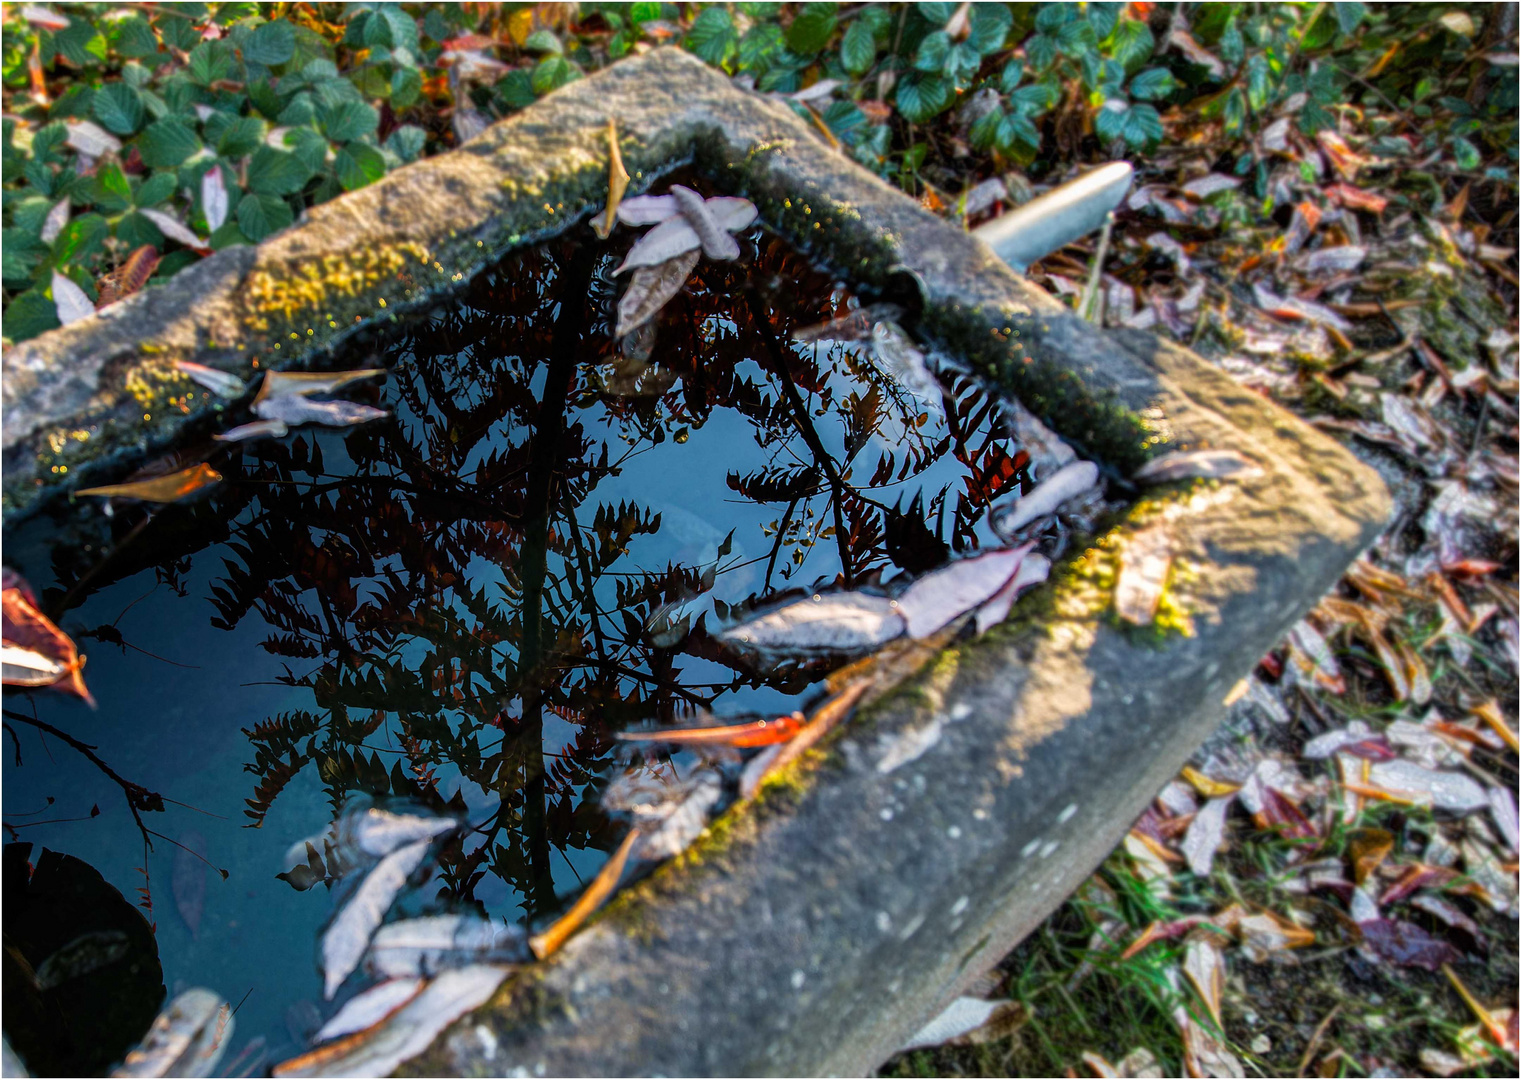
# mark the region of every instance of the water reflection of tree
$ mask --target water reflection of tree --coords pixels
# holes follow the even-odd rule
[[[633,455],[702,427],[718,409],[735,409],[752,423],[757,450],[734,450],[753,467],[728,477],[739,497],[773,509],[761,594],[824,562],[843,584],[869,584],[891,564],[918,571],[968,544],[988,500],[1016,474],[991,403],[966,380],[953,384],[943,426],[850,350],[792,346],[790,330],[833,315],[845,296],[780,245],[764,242],[752,263],[708,265],[661,316],[653,362],[622,357],[607,333],[617,291],[608,257],[565,243],[524,252],[471,286],[465,303],[403,328],[382,350],[398,420],[351,433],[342,443],[351,462],[325,462],[322,443],[308,435],[254,447],[225,470],[233,482],[206,507],[185,510],[176,529],[205,543],[226,539],[226,572],[212,588],[218,626],[232,628],[253,612],[273,629],[261,646],[286,662],[286,682],[312,690],[316,710],[275,715],[247,732],[254,749],[249,817],[259,824],[287,783],[315,767],[336,806],[354,789],[442,803],[440,771],[501,795],[500,809],[443,862],[444,886],[465,901],[488,872],[507,880],[534,914],[555,907],[551,851],[610,845],[613,837],[596,799],[611,754],[610,731],[718,702],[728,691],[764,682],[799,691],[825,672],[818,662],[760,672],[718,646],[701,615],[686,623],[664,614],[737,568],[726,543],[713,563],[646,568],[618,562],[636,538],[659,532],[661,515],[636,503],[599,503],[596,489]],[[947,484],[903,508],[915,478],[947,454],[961,461],[961,489]],[[723,679],[700,684],[682,677],[682,658],[716,661]],[[545,753],[547,718],[568,720],[575,735],[561,751]],[[188,564],[156,544],[161,574],[176,582]]]

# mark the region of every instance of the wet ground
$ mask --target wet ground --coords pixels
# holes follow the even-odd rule
[[[166,990],[204,984],[241,1006],[225,1070],[258,1070],[298,1049],[320,1020],[316,938],[334,903],[323,885],[301,892],[276,876],[297,862],[287,849],[326,827],[347,798],[399,798],[468,816],[472,828],[406,902],[408,912],[473,909],[510,922],[541,923],[560,911],[604,861],[623,829],[602,812],[598,796],[619,762],[611,733],[711,712],[724,718],[792,712],[831,668],[823,659],[760,665],[726,649],[714,635],[745,611],[787,593],[843,585],[866,589],[990,541],[986,505],[1019,480],[1022,461],[997,408],[971,381],[942,372],[943,402],[917,399],[868,361],[868,343],[794,343],[792,332],[857,309],[859,300],[757,226],[742,237],[738,262],[706,262],[648,330],[613,339],[622,247],[567,239],[513,254],[450,303],[348,347],[332,368],[385,367],[385,379],[348,396],[390,409],[394,417],[349,430],[302,428],[279,440],[187,446],[159,469],[208,460],[225,481],[201,500],[161,507],[83,499],[5,534],[5,563],[28,579],[46,612],[81,646],[97,710],[57,693],[8,694],[4,794],[8,898],[45,847],[94,868],[152,922]],[[31,717],[83,741],[118,777],[162,798],[137,797],[150,851],[119,784],[85,755],[18,717]],[[89,929],[35,904],[47,932],[11,918],[5,930],[53,943]],[[120,978],[127,962],[112,956],[84,963],[90,980]],[[36,967],[41,944],[16,943]],[[249,419],[230,407],[225,426]]]

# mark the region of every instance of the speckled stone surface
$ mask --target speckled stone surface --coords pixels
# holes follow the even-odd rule
[[[690,852],[625,892],[551,960],[510,977],[493,1002],[456,1024],[401,1071],[424,1075],[859,1075],[880,1063],[965,985],[1038,925],[1122,838],[1134,817],[1223,716],[1223,699],[1268,647],[1326,592],[1383,525],[1390,504],[1381,482],[1339,446],[1182,349],[1141,333],[1101,333],[999,263],[985,248],[830,150],[782,105],[739,90],[689,56],[661,49],[563,89],[463,146],[312,211],[305,222],[257,247],[225,252],[110,311],[7,351],[4,376],[5,507],[13,516],[84,478],[111,479],[188,425],[216,423],[215,409],[168,365],[176,356],[250,375],[254,365],[315,364],[352,327],[425,301],[505,251],[598,210],[606,182],[605,122],[615,116],[635,191],[672,165],[692,161],[719,186],[752,197],[772,227],[855,281],[866,294],[920,294],[919,329],[1007,387],[1119,481],[1160,447],[1203,445],[1241,450],[1264,470],[1247,482],[1178,484],[1148,492],[1096,546],[1069,559],[995,631],[941,652],[896,690],[871,703],[787,780],[722,816]],[[1113,572],[1128,535],[1165,519],[1179,562],[1168,604],[1193,624],[1121,629],[1112,617]]]

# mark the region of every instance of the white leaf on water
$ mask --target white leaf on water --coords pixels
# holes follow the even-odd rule
[[[1040,517],[1053,513],[1064,503],[1086,492],[1098,483],[1098,465],[1088,461],[1076,461],[1060,469],[1012,505],[996,513],[996,524],[1004,533],[1012,533]]]
[[[857,652],[872,649],[902,635],[906,630],[906,622],[893,602],[884,597],[858,592],[844,592],[830,595],[820,595],[793,602],[723,632],[718,636],[729,643],[758,649],[788,652]]]
[[[672,185],[670,190],[683,216],[699,237],[703,252],[708,258],[719,261],[728,261],[738,258],[740,251],[737,241],[724,229],[700,194],[681,185]]]
[[[148,208],[136,211],[152,222],[166,238],[195,249],[204,250],[208,249],[209,241],[198,236],[176,218],[161,210]]]
[[[226,220],[229,209],[229,197],[223,178],[221,167],[219,163],[203,174],[201,182],[201,193],[202,207],[208,228],[214,232],[221,227]]]
[[[922,577],[911,585],[897,600],[910,636],[921,639],[939,630],[961,615],[990,600],[1011,580],[1033,545],[1028,544],[1020,547],[997,549],[969,558],[957,560]]]
[[[71,120],[66,123],[67,133],[66,144],[83,154],[93,157],[98,157],[121,150],[123,144],[116,137],[92,122],[84,120]]]
[[[242,379],[227,372],[189,361],[177,360],[175,364],[176,369],[196,383],[223,398],[233,399],[239,397],[246,392],[246,385]]]
[[[1490,804],[1484,788],[1468,776],[1459,773],[1429,769],[1403,759],[1371,763],[1368,777],[1372,784],[1390,793],[1441,809],[1463,813],[1485,808]]]
[[[640,226],[657,224],[680,214],[680,210],[673,196],[667,195],[642,195],[624,199],[619,205],[616,214],[619,221],[630,226]]]
[[[56,238],[70,219],[70,202],[68,198],[64,198],[50,210],[44,221],[40,234],[40,239],[47,244],[51,244]]]
[[[0,647],[0,671],[5,685],[34,686],[49,686],[61,680],[68,671],[65,667],[32,650],[7,643]]]
[[[1047,579],[1051,565],[1049,559],[1038,553],[1032,553],[1025,556],[1014,575],[995,595],[977,609],[976,618],[976,631],[980,634],[1005,620],[1015,601],[1024,590]]]
[[[212,434],[215,441],[226,442],[235,442],[268,437],[284,437],[290,429],[284,422],[277,420],[260,420],[232,428],[224,432]]]
[[[308,396],[320,393],[331,393],[352,382],[385,375],[387,370],[378,368],[338,372],[290,372],[270,371],[265,376],[255,403],[277,397],[298,396]]]
[[[876,323],[871,330],[872,355],[879,367],[914,397],[928,406],[938,416],[944,416],[943,399],[939,384],[928,368],[924,355],[914,344],[905,331],[894,322],[884,320]]]
[[[345,835],[364,854],[374,857],[386,856],[404,845],[420,840],[431,840],[459,828],[459,821],[452,817],[442,817],[400,814],[377,808],[369,808],[346,819],[339,835]]]
[[[366,970],[381,977],[432,976],[443,970],[484,962],[503,964],[523,963],[529,959],[526,933],[520,926],[504,924],[472,915],[453,914],[409,919],[383,926],[374,934],[365,958]]]
[[[999,1021],[1019,1015],[1022,1011],[1018,1003],[1013,1001],[990,1001],[972,997],[960,997],[912,1036],[899,1052],[945,1044],[954,1041],[977,1042],[976,1034],[984,1029],[997,1027],[1002,1032],[1007,1026]]]
[[[322,965],[324,972],[324,997],[329,999],[362,959],[370,940],[408,878],[421,862],[429,846],[429,840],[420,840],[403,847],[382,859],[364,878],[347,904],[337,912],[322,939]]]
[[[1114,605],[1119,618],[1134,625],[1147,625],[1154,619],[1172,562],[1172,539],[1165,523],[1158,523],[1142,530],[1127,540],[1121,553],[1121,566],[1115,588]]]
[[[664,220],[637,241],[614,274],[642,266],[655,265],[702,246],[697,234],[684,216],[674,216]],[[756,207],[746,199],[721,197],[707,201],[709,210],[722,229],[731,232],[741,231],[753,223],[757,215]]]
[[[1133,480],[1146,483],[1162,483],[1181,479],[1234,477],[1244,479],[1262,475],[1262,470],[1243,455],[1233,450],[1212,449],[1170,452],[1150,461],[1134,473]]]
[[[392,978],[363,992],[344,1004],[337,1013],[319,1029],[313,1038],[315,1042],[322,1042],[374,1026],[411,1000],[420,992],[424,984],[422,978]]]
[[[474,965],[444,972],[427,984],[419,994],[345,1054],[329,1056],[319,1050],[274,1067],[273,1076],[388,1076],[403,1062],[424,1051],[443,1030],[459,1018],[488,1001],[510,970],[490,965]]]
[[[642,267],[635,272],[618,306],[618,319],[615,335],[620,338],[642,325],[652,318],[675,296],[681,291],[700,258],[698,252],[693,250],[654,266]]]
[[[1214,856],[1224,840],[1227,813],[1230,805],[1235,799],[1234,795],[1208,799],[1195,815],[1186,832],[1181,845],[1181,850],[1194,874],[1201,877],[1207,877],[1211,871]]]
[[[52,274],[52,292],[59,322],[64,325],[69,325],[95,313],[95,308],[85,292],[71,279],[55,270]]]
[[[642,832],[633,853],[636,858],[652,861],[658,861],[678,855],[692,843],[705,827],[712,810],[722,796],[722,777],[713,769],[700,769],[689,776],[683,786],[684,796],[670,804],[658,826],[642,821],[636,814],[636,825]]]
[[[204,988],[192,988],[177,996],[156,1018],[141,1043],[128,1053],[123,1062],[111,1075],[117,1077],[210,1076],[230,1040],[234,1027],[229,1005],[213,992]]]
[[[336,427],[351,426],[390,416],[387,410],[344,400],[314,401],[300,395],[289,395],[266,399],[251,406],[254,414],[266,420],[278,421],[291,426],[313,423]]]

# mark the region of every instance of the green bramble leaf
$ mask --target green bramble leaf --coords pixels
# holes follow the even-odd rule
[[[1122,3],[1089,3],[1087,7],[1087,19],[1093,25],[1095,34],[1101,42],[1107,39],[1114,29],[1118,22],[1120,14],[1124,7]]]
[[[949,36],[945,31],[937,31],[925,37],[920,43],[916,51],[914,65],[917,70],[931,73],[940,72],[945,66],[952,47]]]
[[[156,225],[144,215],[134,211],[126,214],[117,222],[115,232],[116,238],[122,246],[129,250],[146,245],[161,251],[167,246],[167,241]]]
[[[1024,74],[1024,65],[1017,59],[1010,59],[1003,68],[1000,77],[1000,87],[1005,94],[1013,93],[1019,86]]]
[[[254,153],[247,166],[246,181],[251,191],[258,194],[273,196],[292,194],[301,190],[312,174],[312,169],[294,154],[264,146]],[[244,233],[252,239],[258,239],[245,228]]]
[[[106,219],[99,214],[89,213],[72,219],[53,241],[52,252],[55,265],[82,264],[93,255],[103,249],[105,241],[110,236],[110,227]]]
[[[266,129],[264,123],[255,117],[239,117],[227,125],[217,140],[217,151],[222,157],[235,158],[246,156],[256,151],[263,143]]]
[[[346,142],[372,134],[378,129],[379,113],[374,107],[363,101],[341,101],[329,108],[318,110],[319,128],[333,142]]]
[[[511,110],[521,109],[533,103],[537,98],[530,73],[522,69],[514,69],[496,84],[495,91],[496,100],[505,108]]]
[[[232,78],[236,68],[236,59],[229,44],[223,40],[203,41],[190,51],[187,71],[192,82],[206,88],[216,82]]]
[[[1124,67],[1127,73],[1133,73],[1152,55],[1155,45],[1155,39],[1146,22],[1126,18],[1114,29],[1110,55]]]
[[[152,174],[139,185],[133,197],[133,204],[140,208],[151,208],[166,201],[173,196],[178,182],[176,174],[171,171],[160,171]]]
[[[1003,48],[1014,20],[1007,4],[985,2],[972,4],[969,17],[969,33],[965,44],[976,50],[980,57],[989,55]]]
[[[773,23],[761,23],[751,27],[741,38],[739,46],[739,68],[745,71],[764,71],[770,64],[774,56],[784,48],[785,38],[783,30]]]
[[[564,54],[564,47],[558,36],[553,31],[546,29],[539,29],[530,34],[524,42],[524,49],[530,52]]]
[[[12,342],[25,341],[60,325],[54,301],[38,289],[33,288],[19,295],[4,309],[4,336]]]
[[[905,74],[898,82],[895,89],[895,101],[898,112],[908,121],[918,123],[925,121],[942,111],[949,105],[954,92],[952,85],[941,76],[912,71]]]
[[[1096,48],[1098,39],[1092,25],[1085,18],[1065,23],[1057,32],[1056,37],[1059,50],[1069,56],[1079,57]]]
[[[406,109],[420,100],[423,84],[422,75],[416,68],[399,66],[391,74],[389,93],[392,109]]]
[[[251,193],[243,196],[235,210],[239,231],[250,240],[256,243],[291,224],[295,217],[288,203],[279,196]]]
[[[1108,144],[1124,138],[1125,114],[1128,110],[1125,102],[1115,99],[1109,101],[1095,113],[1093,118],[1094,132],[1103,143]]]
[[[578,67],[563,56],[551,55],[544,58],[534,69],[530,77],[533,90],[536,94],[541,96],[582,77],[582,72]]]
[[[403,163],[409,163],[418,159],[422,154],[426,141],[426,132],[420,127],[413,125],[405,125],[392,132],[385,142],[385,147],[397,156]]]
[[[295,26],[281,19],[265,23],[253,30],[243,45],[241,50],[245,61],[270,66],[283,64],[290,60],[295,50]]]
[[[837,25],[837,5],[833,3],[807,3],[803,7],[786,30],[786,44],[793,52],[803,55],[811,55],[824,49],[835,32]]]
[[[1171,72],[1162,68],[1152,68],[1139,73],[1130,81],[1129,90],[1131,96],[1142,101],[1152,101],[1164,98],[1174,90],[1176,84]]]
[[[115,82],[99,87],[93,96],[91,108],[96,120],[109,131],[124,136],[135,133],[144,120],[144,108],[137,90],[123,82]]]
[[[94,179],[93,202],[99,207],[110,212],[125,210],[133,204],[133,194],[129,181],[118,163],[111,161],[99,166]]]
[[[999,126],[997,134],[997,141],[1000,148],[1010,154],[1028,156],[1038,152],[1040,145],[1040,132],[1031,119],[1024,115],[1013,113],[1004,117]]]
[[[24,287],[30,282],[34,270],[49,253],[49,248],[30,230],[22,228],[6,228],[0,236],[0,264],[4,268],[0,275],[7,286]]]
[[[693,22],[686,39],[686,48],[704,61],[715,66],[722,65],[737,48],[739,37],[729,13],[721,6],[716,5],[704,9]]]
[[[999,128],[1005,116],[1001,107],[995,107],[984,114],[973,123],[969,131],[970,144],[976,149],[984,151],[991,149],[997,143]]]
[[[840,55],[842,64],[850,74],[858,77],[866,73],[876,61],[876,47],[875,38],[871,28],[864,20],[858,19],[850,24],[841,40]]]
[[[1057,44],[1055,38],[1043,33],[1038,33],[1030,37],[1025,44],[1026,58],[1033,69],[1042,71],[1050,67],[1055,61],[1057,57]]]
[[[138,150],[144,164],[152,168],[177,167],[200,149],[201,143],[192,129],[181,121],[169,119],[155,122],[146,127],[137,142]]]
[[[158,52],[158,41],[148,21],[136,14],[126,18],[111,21],[109,31],[112,47],[120,55],[126,58],[139,59],[154,55]]]
[[[337,153],[334,169],[335,175],[345,190],[355,190],[379,179],[385,174],[385,159],[376,148],[360,142],[350,142]]]
[[[1123,137],[1128,145],[1134,148],[1150,148],[1159,143],[1163,136],[1164,130],[1160,116],[1155,108],[1146,104],[1131,106],[1124,114]]]
[[[1454,136],[1451,141],[1455,161],[1461,170],[1468,171],[1476,171],[1482,166],[1482,155],[1476,146],[1470,141],[1462,136]]]

